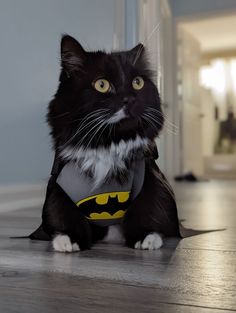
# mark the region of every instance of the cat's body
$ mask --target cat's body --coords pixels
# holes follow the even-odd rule
[[[129,51],[107,54],[103,52],[85,52],[78,42],[70,36],[64,36],[61,43],[62,61],[62,69],[59,88],[54,99],[49,105],[48,120],[51,130],[56,154],[54,166],[48,187],[42,218],[42,225],[39,231],[30,236],[35,239],[43,231],[46,237],[53,239],[53,246],[55,250],[68,252],[89,249],[93,243],[104,238],[107,234],[109,225],[118,221],[122,235],[127,246],[140,249],[158,249],[162,244],[162,240],[159,234],[166,236],[180,236],[176,205],[173,193],[165,178],[158,168],[155,162],[157,152],[154,140],[162,128],[163,120],[158,92],[150,77],[145,58],[144,46],[140,45]]]

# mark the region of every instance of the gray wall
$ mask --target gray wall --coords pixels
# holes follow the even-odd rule
[[[218,11],[229,11],[232,9],[236,10],[236,1],[234,0],[169,0],[169,1],[171,5],[173,15],[177,17],[198,14],[202,14],[209,13],[213,11],[217,12]]]
[[[125,3],[125,45],[126,49],[130,49],[134,47],[138,42],[138,4],[137,0],[126,0]]]
[[[41,182],[48,177],[53,157],[50,147],[50,139],[48,135],[48,129],[44,121],[47,104],[56,90],[59,70],[59,41],[62,33],[68,33],[75,36],[88,48],[105,48],[110,50],[112,46],[113,33],[114,2],[115,0],[18,0],[0,0],[0,7],[0,142],[0,184],[24,182]]]

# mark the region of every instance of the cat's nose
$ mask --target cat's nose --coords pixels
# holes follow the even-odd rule
[[[136,100],[134,96],[127,96],[123,98],[124,109],[126,114],[128,115],[126,116],[135,116],[137,108],[136,104]]]
[[[135,97],[133,96],[127,96],[123,98],[123,104],[125,105],[129,105],[134,103],[135,101]]]

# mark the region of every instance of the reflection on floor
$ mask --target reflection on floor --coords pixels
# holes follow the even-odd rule
[[[197,183],[188,185],[180,183],[175,185],[175,189],[179,207],[179,215],[185,226],[201,229],[228,228],[224,231],[211,233],[185,239],[179,242],[175,239],[166,240],[164,248],[157,251],[138,251],[115,245],[99,244],[90,251],[86,251],[74,254],[66,254],[54,253],[48,243],[9,239],[9,235],[26,235],[38,225],[41,213],[39,208],[14,211],[0,214],[0,313],[21,312],[33,313],[62,312],[155,312],[162,313],[174,312],[189,313],[236,311],[236,181]]]

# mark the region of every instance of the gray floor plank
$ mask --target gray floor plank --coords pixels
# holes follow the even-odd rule
[[[17,313],[22,312],[39,313],[56,312],[60,313],[91,312],[98,313],[96,312],[111,313],[138,313],[136,312],[149,313],[153,312],[160,313],[215,313],[230,312],[227,310],[210,309],[199,307],[178,305],[178,304],[161,303],[147,297],[145,301],[141,300],[147,295],[140,290],[142,298],[134,297],[133,291],[130,293],[126,288],[122,288],[122,293],[122,297],[114,296],[108,299],[99,293],[94,295],[92,299],[88,291],[84,292],[82,287],[80,293],[75,297],[69,294],[63,295],[46,291],[36,291],[14,288],[7,290],[0,288],[1,295],[4,299],[1,303],[1,312],[8,313]],[[12,299],[14,299],[14,305],[8,305],[10,300],[12,304]],[[102,287],[96,285],[93,287]],[[126,297],[123,296],[125,292]]]
[[[164,301],[168,302],[173,301],[180,304],[222,308],[223,309],[236,310],[235,292],[236,288],[235,272],[236,254],[231,252],[214,251],[200,250],[182,250],[162,249],[159,251],[139,251],[107,245],[100,245],[92,250],[73,254],[66,255],[52,252],[45,243],[39,244],[26,244],[24,249],[18,249],[24,245],[15,246],[14,251],[2,250],[0,265],[1,269],[13,271],[16,270],[24,271],[28,270],[30,278],[26,283],[25,288],[32,286],[31,278],[33,279],[35,273],[62,273],[70,275],[70,277],[85,277],[89,280],[103,280],[125,286],[129,285],[135,287],[147,287],[156,290],[156,298],[160,301]],[[2,286],[8,286],[6,282]],[[30,252],[27,252],[27,246]]]
[[[107,282],[103,280],[91,279],[55,273],[37,273],[4,271],[2,279],[5,281],[5,286],[0,285],[0,289],[1,297],[5,300],[0,303],[6,310],[10,298],[14,299],[14,308],[25,307],[26,312],[53,312],[58,309],[65,313],[65,308],[72,310],[77,305],[77,309],[82,312],[163,312],[217,312],[217,308],[213,305],[210,310],[199,305],[182,305],[175,301],[175,297],[161,297],[158,289],[141,286],[136,286],[119,284],[112,282]],[[12,312],[7,310],[6,312]]]

